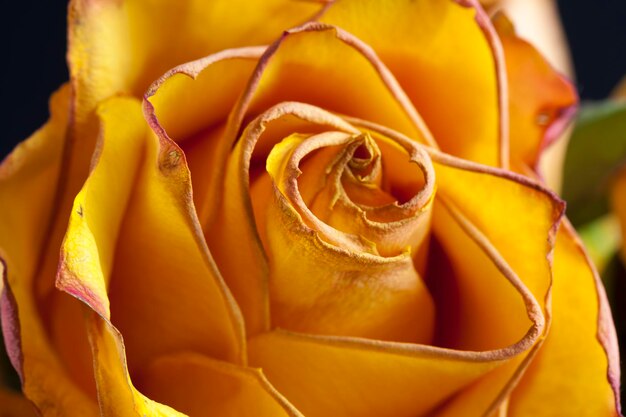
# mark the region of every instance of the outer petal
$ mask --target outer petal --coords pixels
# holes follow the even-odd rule
[[[621,413],[619,383],[620,378],[619,357],[615,329],[604,290],[596,271],[586,255],[583,247],[570,224],[565,223],[557,237],[554,258],[554,289],[552,297],[552,324],[544,345],[511,397],[509,408],[509,416],[524,416],[531,415],[541,417],[570,415],[583,416],[616,416]],[[554,400],[562,397],[563,401]]]
[[[513,306],[520,301],[511,298],[512,294],[497,278],[484,254],[494,249],[526,285],[549,319],[549,296],[551,281],[551,269],[550,260],[555,232],[563,211],[563,203],[552,193],[540,185],[518,175],[480,165],[429,150],[438,179],[438,199],[444,207],[436,208],[434,218],[435,235],[449,257],[453,271],[435,271],[429,281],[437,301],[438,313],[447,325],[436,340],[442,344],[471,350],[493,348],[517,339],[524,319]],[[472,410],[479,414],[495,410],[515,385],[539,347],[540,343],[525,355],[521,355],[460,394],[439,411],[441,416],[453,416]],[[390,136],[397,135],[387,129],[364,122],[352,121]],[[441,282],[450,272],[455,275],[454,280]],[[445,259],[435,259],[435,265],[444,264]],[[488,309],[494,305],[496,313]],[[481,279],[476,281],[476,274],[480,274]],[[515,221],[510,220],[513,212]],[[445,308],[452,305],[458,308]]]
[[[151,377],[155,364],[163,363],[161,355],[189,351],[244,363],[243,328],[238,311],[206,249],[192,205],[189,175],[182,152],[173,142],[148,134],[138,101],[125,98],[113,98],[99,107],[102,129],[98,152],[89,178],[76,198],[62,250],[62,260],[57,281],[59,287],[85,303],[80,312],[86,316],[101,413],[108,416],[183,416],[178,412],[149,398],[140,392],[155,393],[157,398],[171,405],[181,405],[180,396],[197,402],[197,392],[174,389],[172,379]],[[259,410],[280,410],[263,415],[296,415],[295,411],[259,376],[251,380],[249,376],[254,371],[243,369],[225,376],[205,366],[194,371],[203,378],[201,386],[195,381],[197,390],[210,390],[216,394],[205,398],[203,412],[223,409],[233,413],[240,402]],[[243,395],[229,400],[224,397],[233,384],[242,387]],[[111,319],[127,334],[126,346]],[[170,376],[185,378],[177,369],[168,371]],[[240,369],[234,365],[222,364],[228,369]],[[222,385],[225,377],[231,385]],[[177,396],[163,394],[178,392]],[[162,236],[155,239],[146,236]]]
[[[308,415],[422,415],[439,405],[439,413],[480,415],[495,409],[510,390],[528,363],[526,353],[539,339],[543,331],[542,304],[550,285],[550,268],[548,257],[552,247],[549,239],[561,215],[562,203],[540,186],[506,172],[468,163],[430,150],[444,178],[439,181],[445,188],[446,205],[456,205],[466,208],[472,216],[466,217],[453,210],[451,222],[458,224],[490,265],[484,264],[483,277],[498,285],[497,278],[512,285],[510,294],[502,285],[497,294],[513,305],[507,317],[515,322],[520,333],[511,332],[509,320],[498,326],[499,307],[494,307],[493,315],[475,318],[477,338],[466,337],[456,345],[479,352],[472,353],[415,345],[407,345],[342,337],[314,336],[277,331],[253,338],[249,345],[251,363],[262,365],[271,381]],[[511,200],[493,197],[494,211],[515,212],[516,221],[512,223],[508,217],[491,228],[492,212],[484,211],[485,195],[463,193],[477,181],[491,191],[516,197]],[[511,246],[511,228],[532,233],[529,242],[520,246],[521,253],[505,249],[504,242]],[[505,361],[496,369],[482,367],[483,361]],[[485,327],[492,324],[490,346],[483,342],[490,331],[479,328],[479,322]],[[450,368],[447,359],[453,359],[460,368]],[[494,300],[485,299],[483,303],[494,306]],[[518,279],[528,280],[529,289]],[[496,286],[487,284],[489,289],[483,291],[495,290]],[[462,390],[470,380],[476,383]],[[410,144],[410,138],[397,138]],[[514,269],[520,269],[520,278],[515,274]],[[475,274],[466,274],[466,278],[475,278]],[[440,304],[443,311],[449,304]],[[452,393],[460,394],[449,400]],[[528,257],[536,260],[528,263]],[[486,326],[484,319],[491,320]],[[492,333],[500,337],[497,341]]]
[[[336,111],[374,119],[396,127],[426,141],[427,133],[410,103],[386,68],[369,48],[349,34],[328,25],[310,24],[290,31],[270,47],[261,58],[248,84],[237,89],[237,83],[245,76],[257,50],[248,48],[228,51],[180,67],[167,74],[148,91],[147,100],[154,105],[155,113],[168,136],[183,141],[184,136],[213,126],[201,125],[205,122],[216,127],[182,145],[190,154],[196,199],[203,220],[212,219],[205,226],[207,239],[220,267],[238,299],[242,304],[248,329],[256,329],[263,316],[256,308],[254,314],[246,313],[251,298],[236,289],[246,287],[247,292],[253,291],[249,282],[263,281],[264,259],[258,248],[244,246],[245,258],[254,260],[252,265],[239,262],[229,254],[231,248],[240,246],[240,238],[241,228],[253,219],[246,219],[246,214],[232,208],[239,205],[224,199],[225,207],[221,207],[223,191],[219,176],[246,118],[254,116],[268,107],[283,100],[311,101]],[[228,87],[219,87],[227,103],[243,91],[223,132],[219,118],[207,118],[196,112],[185,113],[186,105],[177,106],[170,103],[193,101],[201,109],[218,104],[211,94],[223,78]],[[321,85],[308,82],[309,78],[326,80]],[[232,282],[249,276],[244,286]],[[183,74],[198,78],[195,82],[187,81]],[[191,123],[192,129],[184,128],[180,120]],[[254,239],[243,239],[254,247]]]
[[[494,23],[504,49],[509,90],[510,143],[511,161],[513,168],[522,164],[536,168],[542,150],[556,140],[573,116],[577,102],[577,94],[571,83],[553,69],[550,65],[532,45],[517,36],[512,24],[502,13],[494,17]]]
[[[205,357],[184,352],[158,358],[137,375],[141,389],[161,400],[195,416],[212,416],[217,415],[236,416],[245,415],[302,417],[283,397],[270,386],[259,371],[209,359]],[[100,399],[102,416],[159,417],[182,417],[186,415],[169,407],[149,399],[138,391],[131,383],[125,361],[124,347],[120,333],[109,323],[94,314],[90,318],[90,339],[96,356],[95,365],[96,377],[101,388]]]
[[[465,7],[453,1],[381,1],[371,0],[365,1],[339,0],[330,5],[321,17],[322,21],[337,25],[354,34],[372,46],[377,53],[393,73],[433,133],[436,141],[443,150],[458,156],[492,165],[506,163],[502,158],[500,146],[506,147],[506,114],[499,114],[505,94],[504,84],[498,80],[501,63],[498,55],[500,45],[491,32],[490,24],[480,6]],[[476,17],[482,22],[477,25]]]
[[[118,92],[125,92],[141,96],[150,83],[170,68],[189,60],[228,48],[270,43],[283,30],[309,20],[322,6],[315,2],[276,0],[252,3],[245,1],[215,1],[189,0],[174,2],[163,0],[72,0],[69,9],[69,48],[68,55],[71,77],[74,81],[80,119],[93,110],[98,102]]]
[[[57,216],[58,181],[61,175],[70,109],[69,87],[65,86],[52,96],[51,103],[51,118],[45,126],[24,142],[5,160],[0,168],[0,216],[3,220],[0,224],[0,247],[7,264],[7,279],[2,298],[2,318],[5,340],[12,362],[22,379],[24,393],[41,411],[53,416],[66,414],[68,409],[77,414],[91,415],[96,412],[95,404],[88,398],[89,382],[82,379],[83,371],[90,368],[72,369],[64,368],[54,345],[48,337],[49,328],[39,312],[48,308],[33,291],[43,284],[49,288],[52,284],[56,263],[50,262],[51,268],[45,269],[46,258],[58,258],[58,245],[51,257],[45,248],[54,241],[51,221]],[[77,364],[82,349],[75,345],[74,356]],[[67,324],[80,322],[80,317],[70,319]],[[80,379],[87,385],[82,385],[83,391],[78,386]]]
[[[227,147],[220,142],[229,113],[244,90],[247,82],[266,48],[241,48],[222,51],[199,60],[184,64],[169,71],[153,84],[146,93],[145,98],[153,107],[155,116],[169,137],[178,142],[185,152],[193,180],[194,193],[194,201],[202,226],[206,225],[215,214],[222,171],[214,168],[221,164],[224,157],[219,151]]]
[[[105,102],[99,111],[102,128],[101,142],[92,173],[75,200],[69,226],[62,248],[57,286],[84,302],[105,319],[112,318],[123,330],[127,330],[132,365],[139,366],[161,352],[194,348],[219,357],[240,361],[243,349],[242,330],[238,311],[227,292],[204,244],[190,200],[189,175],[180,151],[175,145],[165,142],[158,145],[158,139],[149,135],[137,100],[118,98]],[[106,290],[110,292],[111,310]]]

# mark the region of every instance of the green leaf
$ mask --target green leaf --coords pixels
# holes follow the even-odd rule
[[[590,103],[583,105],[570,140],[565,160],[562,195],[568,204],[567,213],[569,220],[577,227],[593,220],[609,212],[608,199],[611,178],[615,173],[617,168],[626,162],[626,102],[607,101],[596,103]]]
[[[589,255],[597,268],[599,272],[603,274],[610,262],[615,256],[621,244],[621,232],[618,218],[614,215],[608,214],[582,226],[578,230],[579,235],[583,241]]]

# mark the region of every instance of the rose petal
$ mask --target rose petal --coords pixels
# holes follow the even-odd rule
[[[126,361],[126,354],[121,334],[112,324],[94,312],[88,312],[86,317],[89,339],[94,357],[94,374],[98,390],[98,404],[101,416],[108,417],[126,416],[133,417],[185,417],[185,415],[165,405],[152,401],[136,390],[131,381]]]
[[[140,97],[150,83],[170,68],[195,58],[232,47],[267,44],[278,36],[282,30],[307,21],[319,11],[321,4],[315,2],[272,0],[256,3],[245,1],[214,1],[208,2],[184,1],[173,3],[167,0],[149,1],[139,1],[71,0],[69,10],[69,31],[68,60],[76,96],[78,113],[77,117],[80,122],[94,110],[97,103],[119,92],[131,93]]]
[[[563,203],[552,193],[539,184],[518,175],[469,162],[429,149],[438,179],[439,195],[438,200],[442,202],[468,235],[477,243],[485,239],[500,252],[501,260],[508,262],[519,277],[528,287],[549,319],[548,303],[551,280],[550,255],[552,251],[555,231],[563,212]],[[515,340],[515,335],[509,325],[513,317],[498,312],[498,317],[491,317],[484,308],[502,300],[493,296],[495,288],[504,288],[495,281],[482,289],[478,287],[486,277],[476,282],[475,275],[477,270],[485,271],[486,263],[466,245],[459,244],[459,237],[454,238],[454,222],[438,219],[445,212],[435,210],[435,234],[444,244],[447,239],[447,253],[458,258],[453,264],[458,269],[466,268],[465,290],[456,288],[458,295],[443,304],[461,306],[466,302],[474,302],[464,311],[453,311],[457,328],[465,329],[472,328],[471,323],[459,324],[461,319],[471,319],[473,314],[484,314],[473,322],[476,332],[469,333],[478,337],[470,343],[507,343],[505,338],[498,342],[494,337],[509,337],[508,341]],[[521,356],[460,395],[440,411],[442,416],[455,415],[463,410],[494,410],[514,386],[538,348],[537,345],[527,356]],[[392,137],[399,134],[368,122],[352,120],[352,124],[375,130]],[[490,332],[484,323],[506,317],[498,326],[503,330]],[[513,306],[505,301],[501,307],[503,311]],[[453,343],[461,343],[457,333]],[[476,349],[479,345],[474,347],[470,344],[463,348]],[[511,213],[515,213],[515,221],[510,220]],[[447,314],[447,309],[440,309],[442,314]],[[449,333],[443,340],[450,340]],[[450,316],[445,321],[449,324]],[[483,330],[490,333],[481,334]]]
[[[297,187],[297,174],[301,160],[316,150],[328,147],[355,144],[360,146],[360,137],[341,132],[325,132],[308,138],[293,136],[287,138],[274,147],[267,160],[267,170],[273,181],[275,200],[268,202],[267,217],[259,220],[266,223],[266,236],[262,236],[267,248],[270,271],[270,292],[272,319],[275,326],[301,332],[366,337],[374,339],[429,343],[432,335],[433,313],[432,302],[422,280],[415,271],[408,247],[396,256],[380,257],[375,247],[378,242],[369,242],[366,236],[344,232],[330,226],[314,215],[304,203]],[[419,196],[423,205],[432,198],[434,176],[430,170],[424,194]],[[414,162],[431,165],[426,155],[422,160],[414,153],[406,156]]]
[[[101,151],[90,177],[76,198],[62,252],[62,263],[59,269],[58,287],[86,303],[105,319],[110,318],[106,302],[110,297],[112,321],[125,333],[131,371],[150,361],[156,355],[174,350],[195,349],[220,358],[243,361],[243,328],[238,310],[225,287],[204,243],[191,201],[189,174],[180,149],[167,140],[148,135],[139,102],[131,99],[116,98],[104,103],[99,112],[102,119]],[[110,257],[115,252],[115,261]]]
[[[555,71],[533,46],[517,36],[511,22],[502,14],[498,14],[493,20],[504,49],[509,87],[510,143],[511,161],[513,168],[521,164],[536,167],[542,151],[556,139],[573,115],[577,100],[577,94],[571,83]]]
[[[39,304],[33,289],[45,282],[46,288],[53,288],[55,266],[50,258],[58,258],[58,245],[52,257],[45,247],[55,240],[50,235],[53,230],[52,222],[57,214],[57,183],[63,172],[62,164],[64,159],[70,110],[70,89],[67,85],[60,88],[52,97],[50,103],[50,120],[26,141],[22,143],[4,160],[0,169],[0,215],[4,220],[0,225],[0,243],[1,253],[7,264],[7,279],[2,298],[2,317],[5,339],[13,365],[21,375],[23,392],[42,412],[63,414],[66,409],[86,416],[96,413],[96,406],[81,389],[88,387],[77,385],[77,379],[82,379],[83,371],[92,367],[77,360],[73,369],[64,368],[56,351],[48,338],[46,320],[39,314],[47,308],[46,304]],[[70,318],[66,325],[80,324],[81,317]],[[77,345],[74,356],[79,357],[82,352]],[[11,337],[6,333],[10,328]],[[48,263],[52,269],[46,269]]]
[[[150,87],[144,98],[152,105],[154,116],[170,138],[176,141],[183,149],[187,158],[193,181],[195,206],[202,225],[206,225],[214,217],[220,189],[221,171],[213,168],[223,163],[224,153],[230,150],[230,144],[224,145],[220,139],[224,134],[222,126],[228,117],[229,113],[244,89],[249,78],[265,48],[243,48],[223,51],[199,60],[184,64],[169,71]]]
[[[283,36],[269,47],[261,59],[241,99],[233,111],[231,124],[233,131],[238,130],[246,116],[256,115],[275,104],[285,101],[299,101],[318,106],[327,110],[378,122],[408,134],[425,143],[432,143],[432,139],[415,110],[393,76],[368,45],[338,27],[317,23],[311,23],[285,32]],[[310,80],[322,80],[311,84]]]
[[[253,416],[303,416],[269,384],[260,370],[241,367],[227,363],[213,360],[205,356],[191,353],[180,353],[158,358],[145,369],[138,377],[140,389],[154,399],[170,405],[183,412],[192,416]]]
[[[208,237],[209,241],[213,240],[212,251],[229,286],[240,306],[244,315],[248,334],[252,335],[269,328],[268,268],[267,259],[258,234],[249,194],[252,157],[264,162],[272,146],[291,132],[318,132],[326,129],[351,131],[355,129],[337,117],[325,112],[323,116],[311,106],[294,103],[284,103],[269,110],[249,124],[228,159],[224,181],[224,189],[229,191],[220,202],[221,206],[214,220],[213,231]],[[248,262],[240,262],[238,257],[246,258]],[[235,247],[239,256],[232,255]],[[267,195],[268,201],[273,197]]]
[[[307,416],[373,416],[390,415],[403,417],[427,415],[448,398],[520,352],[520,346],[505,351],[491,352],[461,352],[421,345],[392,343],[363,339],[297,334],[278,330],[252,338],[249,342],[250,364],[262,367],[270,382]]]
[[[540,417],[558,415],[595,416],[617,416],[621,412],[619,382],[620,378],[619,357],[615,329],[606,297],[600,280],[572,227],[566,221],[557,235],[554,257],[554,279],[552,299],[552,323],[545,342],[535,359],[513,393],[509,406],[509,416],[522,416],[531,415]],[[566,401],[554,401],[554,398],[566,398]]]
[[[477,9],[464,7],[453,1],[365,1],[346,1],[334,1],[323,14],[320,20],[339,26],[361,38],[373,48],[395,76],[433,133],[436,141],[443,150],[458,156],[490,165],[501,165],[499,150],[504,133],[500,126],[498,78],[492,43],[498,41],[487,36],[475,20],[475,15],[483,13],[479,5]],[[489,25],[488,19],[481,18],[482,25]]]

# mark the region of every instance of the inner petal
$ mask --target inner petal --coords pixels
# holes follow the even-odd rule
[[[291,135],[274,147],[267,160],[268,175],[260,175],[251,185],[252,202],[260,236],[269,258],[270,270],[270,305],[272,326],[310,333],[351,336],[408,342],[429,343],[432,339],[434,311],[430,295],[413,264],[413,256],[429,228],[429,207],[432,196],[434,176],[425,168],[427,161],[405,153],[406,160],[414,159],[418,166],[417,182],[428,184],[408,202],[401,204],[384,189],[381,154],[377,144],[369,135],[338,132],[325,132],[320,134]],[[345,179],[356,187],[371,188],[384,198],[371,206],[352,200],[343,185]],[[382,223],[368,219],[368,213],[380,211],[394,213],[397,219]],[[261,198],[269,192],[275,196],[271,201]]]

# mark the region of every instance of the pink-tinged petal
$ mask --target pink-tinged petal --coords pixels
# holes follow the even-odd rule
[[[517,36],[511,22],[502,14],[494,16],[494,23],[503,47],[506,60],[506,74],[509,85],[509,99],[508,103],[511,127],[510,138],[510,160],[513,167],[518,170],[521,164],[536,168],[543,150],[551,144],[559,137],[574,116],[577,104],[577,94],[571,83],[563,76],[556,72],[533,46]]]
[[[90,176],[76,198],[63,244],[57,283],[58,288],[81,300],[106,320],[111,320],[125,333],[131,371],[140,367],[162,353],[174,350],[196,350],[218,358],[240,362],[244,361],[243,325],[238,311],[213,262],[203,239],[191,199],[191,187],[189,175],[182,152],[173,142],[153,134],[145,123],[140,102],[131,98],[117,97],[103,103],[99,108],[101,133],[98,150]],[[53,312],[53,321],[62,317],[56,308]]]
[[[62,232],[63,222],[55,220],[60,216],[59,200],[66,173],[63,167],[68,154],[69,128],[71,121],[70,91],[66,85],[52,96],[50,104],[51,116],[49,121],[26,141],[19,145],[0,167],[0,216],[3,220],[0,224],[0,252],[6,263],[7,286],[15,298],[19,320],[19,336],[22,361],[17,369],[22,373],[23,393],[46,415],[63,415],[67,409],[86,416],[96,413],[95,396],[91,398],[93,381],[89,381],[92,366],[87,346],[74,345],[71,363],[64,367],[62,353],[58,351],[48,310],[53,303],[71,303],[71,298],[59,293],[53,287]],[[82,317],[68,315],[62,327],[66,329],[75,329],[78,336],[82,330]],[[56,294],[53,298],[41,297],[41,287]]]
[[[23,358],[20,333],[21,333],[17,304],[7,279],[6,263],[0,258],[0,269],[2,281],[2,286],[0,286],[0,321],[4,344],[7,354],[11,364],[17,373],[22,383],[24,379],[23,362]]]

